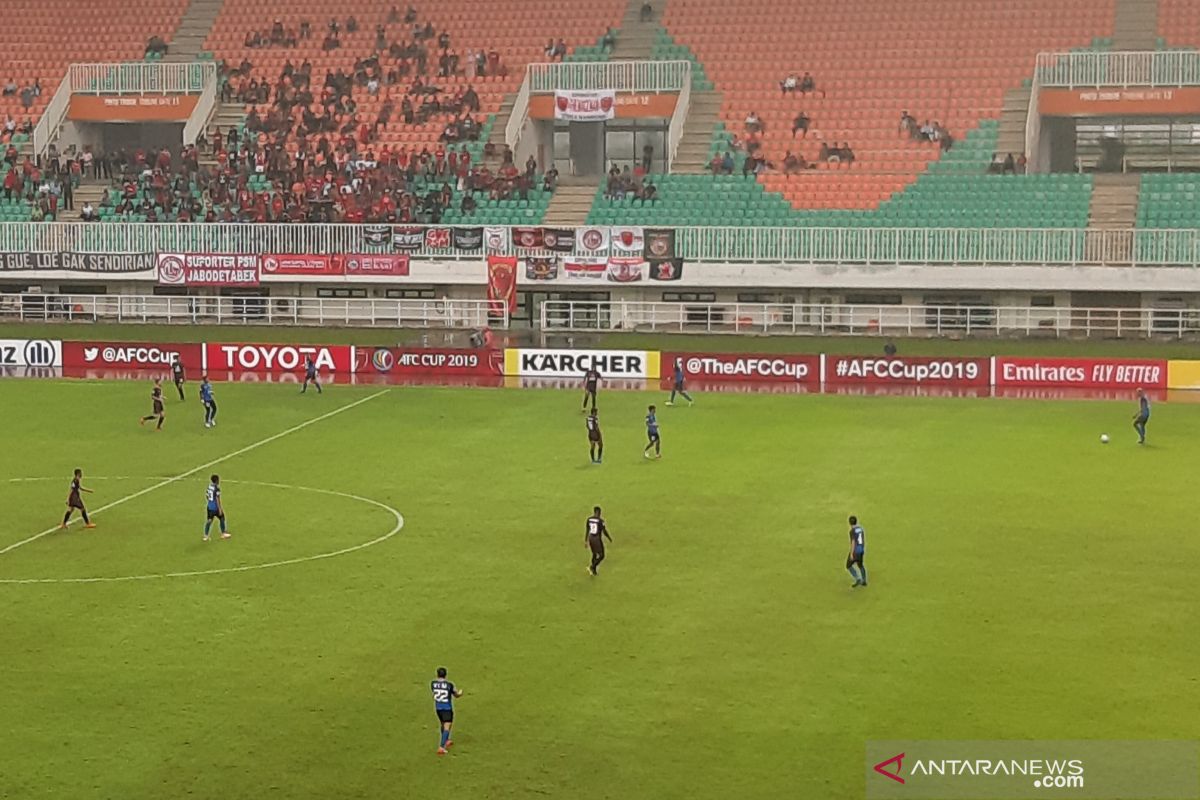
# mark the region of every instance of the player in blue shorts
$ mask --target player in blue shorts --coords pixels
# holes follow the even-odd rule
[[[1149,398],[1142,388],[1137,388],[1138,404],[1138,410],[1133,419],[1133,426],[1137,432],[1139,437],[1138,444],[1145,444],[1146,432],[1146,426],[1150,418],[1151,411]]]
[[[207,511],[207,519],[204,529],[203,541],[207,542],[210,537],[210,531],[213,518],[218,519],[222,539],[227,539],[231,537],[226,527],[226,520],[221,497],[220,480],[218,474],[213,474],[210,479],[210,484],[206,489]]]
[[[437,669],[437,678],[430,683],[435,706],[435,710],[439,723],[440,744],[436,752],[440,755],[445,754],[452,745],[451,732],[453,721],[453,700],[462,696],[463,692],[447,679],[447,670],[444,666]]]
[[[648,443],[644,450],[644,458],[650,458],[650,450],[653,448],[655,452],[654,458],[661,459],[661,443],[658,425],[656,415],[656,406],[650,405],[645,419],[648,439]]]
[[[673,367],[673,386],[670,397],[666,404],[668,406],[673,406],[675,398],[677,393],[687,400],[689,405],[694,405],[694,400],[685,389],[685,384],[686,376],[684,370],[682,358],[676,358]]]
[[[858,523],[857,516],[850,516],[848,521],[850,526],[849,534],[850,542],[850,547],[846,562],[846,567],[856,582],[851,587],[867,586],[867,571],[864,564],[865,546],[865,531]],[[861,577],[855,570],[855,565],[861,573]]]
[[[213,397],[212,388],[206,375],[203,375],[200,387],[200,397],[205,413],[205,427],[208,428],[214,427],[216,423],[217,406]]]
[[[313,358],[310,356],[305,359],[305,376],[302,387],[301,393],[305,393],[310,382],[315,386],[318,394],[322,394],[322,389],[318,377],[318,369]]]

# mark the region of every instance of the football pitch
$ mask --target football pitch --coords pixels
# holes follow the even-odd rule
[[[864,797],[864,743],[878,739],[1200,739],[1195,524],[1200,406],[1157,404],[1146,448],[1135,445],[1131,402],[700,394],[694,407],[665,408],[663,392],[600,392],[605,463],[591,465],[576,391],[342,387],[302,396],[292,384],[216,384],[220,425],[205,430],[194,385],[181,403],[169,385],[165,431],[139,427],[150,387],[142,382],[0,381],[6,428],[0,496],[1,797],[24,798],[806,798],[838,800]],[[456,703],[455,748],[440,758],[429,682],[440,665],[466,694]],[[97,528],[58,530],[72,468],[82,468]],[[601,504],[614,541],[596,579],[585,573],[584,519]],[[866,529],[870,587],[854,590],[845,568],[848,514],[856,514]],[[219,472],[232,539],[202,542],[205,485]],[[664,458],[643,460],[645,406],[658,403]]]

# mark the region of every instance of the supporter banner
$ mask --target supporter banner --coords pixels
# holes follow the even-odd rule
[[[554,280],[558,277],[558,258],[551,256],[543,257],[529,257],[525,259],[525,276],[527,280],[545,281]]]
[[[392,235],[392,230],[390,226],[378,224],[373,224],[364,226],[363,231],[365,245],[372,247],[382,247],[387,245]]]
[[[354,347],[355,374],[360,376],[373,374],[395,376],[418,375],[498,376],[503,375],[504,355],[501,349],[434,349]]]
[[[348,254],[334,257],[335,262],[339,263],[348,278],[371,278],[405,276],[409,275],[410,263],[410,257],[406,254]]]
[[[469,228],[454,228],[452,231],[452,239],[453,247],[458,250],[473,251],[481,249],[483,244],[483,227],[471,227]]]
[[[160,285],[199,287],[254,287],[259,285],[259,261],[257,255],[213,254],[209,253],[157,254],[157,278]]]
[[[154,369],[165,372],[177,357],[192,380],[197,379],[204,368],[204,346],[196,343],[174,344],[160,344],[152,343],[68,341],[63,343],[62,354],[63,367],[72,368],[101,368]]]
[[[1046,116],[1105,116],[1140,115],[1171,116],[1200,114],[1200,87],[1185,87],[1125,88],[1113,87],[1100,89],[1093,88],[1083,89],[1044,88],[1038,91],[1038,110]]]
[[[511,242],[510,230],[508,227],[496,226],[488,226],[483,229],[484,243],[485,249],[489,252],[502,252],[508,250]]]
[[[986,358],[942,357],[900,357],[848,356],[826,355],[824,380],[829,383],[860,384],[902,384],[968,386],[989,386],[991,377],[990,360]]]
[[[560,252],[573,252],[576,245],[576,235],[574,229],[542,228],[543,236],[543,248]]]
[[[446,227],[435,227],[426,229],[425,234],[425,247],[429,249],[447,249],[451,247],[451,229]]]
[[[584,373],[593,368],[599,371],[604,380],[637,378],[644,379],[658,379],[660,366],[660,353],[653,351],[537,349],[506,349],[505,354],[505,375],[521,377],[575,377],[582,379]]]
[[[675,229],[649,229],[644,230],[644,256],[648,259],[670,259],[675,257]]]
[[[298,371],[304,368],[306,357],[311,356],[321,371],[348,373],[353,371],[354,363],[352,349],[349,345],[324,346],[318,345],[243,344],[237,343],[209,343],[204,346],[206,368],[210,371],[227,370],[235,373],[248,372],[261,372],[265,373]]]
[[[613,227],[610,232],[611,249],[612,255],[620,257],[642,257],[644,248],[644,235],[642,227]]]
[[[199,95],[171,94],[156,95],[152,94],[102,95],[73,94],[70,98],[67,116],[74,121],[97,122],[184,122],[189,119],[197,104]]]
[[[567,90],[555,90],[554,119],[574,122],[594,122],[614,119],[616,106],[615,91],[611,90],[589,91]]]
[[[91,273],[118,274],[151,271],[155,269],[155,256],[150,253],[124,254],[57,252],[0,252],[0,270],[9,271],[34,270],[56,270]]]
[[[649,262],[649,267],[650,279],[658,281],[672,281],[681,280],[684,261],[680,258],[672,258],[670,259],[651,259]]]
[[[647,263],[640,258],[613,258],[609,259],[607,271],[607,280],[615,282],[624,283],[639,282],[645,279],[647,271]]]
[[[1168,387],[1168,366],[1166,360],[1124,359],[1053,358],[1024,358],[996,357],[995,362],[995,385],[999,387],[1063,387],[1096,388],[1161,389]]]
[[[604,227],[590,227],[579,230],[577,237],[578,248],[586,253],[598,253],[606,251],[609,247],[610,235],[609,229]]]
[[[36,368],[61,366],[63,357],[63,344],[60,340],[28,339],[0,339],[0,367],[29,367]]]
[[[708,381],[745,381],[820,384],[820,354],[754,354],[732,353],[665,353],[662,359],[662,376],[665,383],[673,379],[673,371],[677,362],[683,367],[686,379]]]
[[[1170,360],[1168,364],[1168,373],[1167,386],[1171,389],[1200,390],[1200,361],[1190,360]]]
[[[425,238],[424,228],[415,226],[397,226],[392,229],[392,248],[399,251],[414,251],[419,250],[424,246]]]
[[[648,118],[669,119],[674,112],[677,102],[677,94],[673,92],[645,93],[618,92],[615,96],[614,117],[630,119]],[[547,120],[555,118],[557,109],[556,98],[549,94],[540,94],[529,97],[529,115],[532,119]]]
[[[608,265],[608,260],[603,257],[569,257],[564,261],[563,270],[567,278],[600,280],[604,278]]]
[[[511,231],[512,241],[515,246],[519,248],[532,249],[539,249],[543,247],[543,230],[539,227],[513,227]]]
[[[489,255],[487,260],[488,280],[487,290],[491,314],[501,317],[506,306],[510,315],[516,311],[517,298],[516,283],[517,257],[513,257]]]
[[[344,274],[344,266],[339,257],[324,255],[291,255],[269,254],[261,256],[261,269],[263,276],[288,276],[311,275],[324,276]]]

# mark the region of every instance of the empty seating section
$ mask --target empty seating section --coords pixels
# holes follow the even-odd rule
[[[1151,228],[1200,228],[1200,174],[1165,174],[1157,173],[1142,175],[1137,218],[1137,226]]]
[[[1193,47],[1200,46],[1200,4],[1193,0],[1158,0],[1158,31],[1160,39],[1160,46],[1164,48]]]
[[[985,119],[998,117],[1005,92],[1029,77],[1038,51],[1070,48],[1113,33],[1114,0],[1070,0],[1049,4],[1036,0],[1005,2],[975,0],[949,5],[931,0],[919,0],[897,5],[868,0],[853,0],[834,6],[813,1],[764,0],[732,6],[725,0],[670,0],[663,21],[674,40],[691,48],[724,98],[722,118],[730,130],[741,134],[746,116],[755,111],[766,124],[762,153],[778,165],[789,149],[815,162],[821,143],[848,143],[856,152],[853,166],[823,165],[800,186],[785,187],[778,175],[768,181],[768,188],[785,191],[789,202],[799,208],[871,209],[895,190],[893,177],[909,183],[940,155],[935,144],[914,142],[897,131],[902,109],[920,121],[939,121],[956,139]],[[808,71],[815,81],[817,92],[783,94],[778,83],[789,74]],[[802,110],[812,119],[809,136],[792,140],[792,118]]]
[[[496,51],[506,75],[431,77],[425,79],[451,93],[472,84],[480,98],[482,115],[495,115],[500,109],[506,95],[519,89],[526,64],[543,60],[547,37],[563,38],[569,47],[595,42],[607,26],[619,21],[626,4],[618,0],[601,0],[585,3],[565,3],[543,0],[480,3],[475,0],[450,0],[415,5],[419,23],[430,22],[437,33],[450,34],[450,50],[458,54],[462,73],[469,53]],[[352,72],[356,61],[374,53],[376,24],[386,23],[393,5],[403,14],[408,4],[399,0],[371,0],[352,4],[331,0],[307,0],[274,6],[272,12],[264,13],[260,0],[227,0],[205,45],[218,57],[235,66],[245,59],[251,62],[253,76],[276,83],[287,59],[298,65],[305,58],[313,64],[314,85],[319,87],[327,69]],[[398,114],[378,135],[378,143],[412,148],[435,144],[446,122],[434,120],[424,124],[405,124]],[[244,43],[248,30],[267,31],[278,18],[286,28],[298,30],[303,20],[312,24],[312,38],[301,39],[297,48],[245,48]],[[362,119],[374,120],[386,97],[386,90],[373,97],[357,87],[353,95]],[[408,42],[413,27],[402,20],[386,26],[386,42]],[[329,21],[335,17],[341,26],[339,49],[328,51],[321,49]],[[429,42],[429,75],[437,75],[436,39]],[[391,89],[397,107],[412,77]],[[359,26],[355,33],[346,32],[345,23],[353,13]],[[385,72],[392,63],[385,52],[381,59]]]
[[[36,123],[71,63],[141,60],[148,39],[155,34],[169,41],[176,29],[187,5],[187,0],[155,0],[145,3],[104,0],[97,2],[80,2],[76,0],[8,0],[4,4],[4,24],[0,26],[0,85],[7,85],[10,79],[20,88],[40,81],[41,93],[26,110],[20,93],[0,97],[0,123],[8,116],[21,121],[27,117]]]

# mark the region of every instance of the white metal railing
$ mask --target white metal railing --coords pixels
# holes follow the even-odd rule
[[[196,143],[199,136],[206,130],[207,126],[215,111],[217,103],[217,81],[214,74],[214,79],[206,82],[195,107],[184,125],[182,143],[185,147]]]
[[[676,255],[689,261],[763,263],[775,264],[1064,265],[1200,266],[1200,229],[1119,229],[905,228],[690,227],[675,229]],[[390,252],[393,226],[360,224],[50,223],[0,223],[0,252],[152,253],[159,252],[327,254]],[[411,251],[412,257],[445,260],[477,260],[484,251],[424,247]],[[518,249],[504,236],[505,246],[487,252],[505,255],[539,255],[539,251]],[[609,250],[584,250],[577,244],[575,255],[621,255]],[[612,242],[623,228],[606,229]],[[480,235],[482,225],[470,229]]]
[[[691,81],[687,80],[681,88],[677,98],[676,104],[669,122],[667,155],[669,172],[675,160],[679,144],[682,139],[686,122],[690,107]]]
[[[447,328],[509,327],[508,309],[494,311],[489,301],[469,299],[388,299],[362,298],[176,296],[109,294],[0,294],[0,320],[38,321],[47,320],[136,323],[337,325],[370,327]]]
[[[1117,51],[1042,52],[1037,56],[1035,78],[1044,87],[1074,88],[1081,87],[1169,87],[1200,86],[1200,52],[1189,50],[1166,50],[1162,51]]]
[[[521,85],[515,98],[505,129],[505,144],[515,152],[522,133],[529,117],[530,77],[528,71]]]
[[[208,84],[216,80],[216,64],[210,61],[186,63],[144,62],[71,64],[67,78],[72,92],[87,94],[197,94],[202,92]]]
[[[69,110],[71,94],[69,77],[64,77],[57,88],[41,117],[34,128],[32,145],[35,157],[40,157],[46,154],[50,144],[57,139],[60,128],[64,121]]]
[[[691,63],[685,60],[673,61],[625,61],[536,63],[528,65],[527,76],[532,93],[545,93],[560,90],[611,90],[621,92],[680,92],[691,80]]]
[[[1000,307],[996,306],[709,303],[612,301],[555,301],[542,302],[539,319],[543,330],[590,332],[621,330],[684,333],[937,336],[946,335],[996,335],[1171,336],[1200,335],[1200,310],[1189,309]]]

